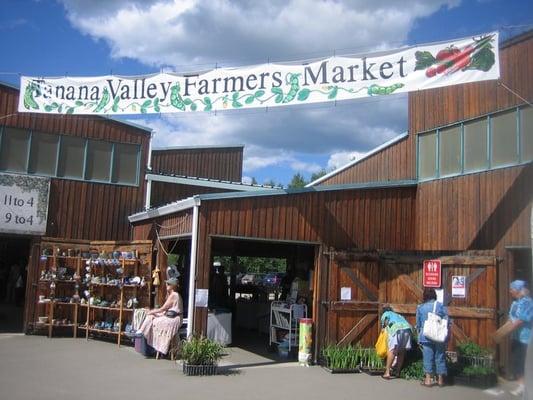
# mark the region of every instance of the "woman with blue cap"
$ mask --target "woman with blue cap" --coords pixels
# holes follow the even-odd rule
[[[510,294],[513,299],[505,326],[499,329],[495,336],[496,343],[502,340],[502,336],[511,334],[511,370],[517,379],[519,386],[510,392],[516,396],[521,396],[524,391],[524,382],[525,360],[528,345],[531,335],[533,320],[533,303],[526,282],[522,280],[513,280],[510,285]]]

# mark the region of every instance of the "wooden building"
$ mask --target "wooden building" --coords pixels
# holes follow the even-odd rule
[[[22,189],[38,187],[42,196],[38,206],[43,210],[45,225],[39,230],[25,229],[23,225],[11,228],[5,223],[0,230],[0,276],[7,276],[11,266],[16,264],[25,271],[26,293],[17,298],[17,304],[25,303],[24,314],[22,331],[28,332],[36,319],[35,310],[36,286],[42,240],[71,243],[73,248],[92,241],[128,242],[133,238],[128,216],[145,208],[148,196],[156,189],[151,204],[163,205],[181,196],[188,196],[190,192],[199,193],[227,190],[227,182],[239,181],[242,173],[242,146],[151,150],[152,131],[148,128],[106,117],[53,114],[21,113],[17,111],[19,89],[8,84],[0,84],[0,180],[6,195],[10,195],[10,187],[15,187],[13,181],[21,185]],[[7,285],[3,279],[0,283],[0,302],[5,300]],[[210,186],[206,185],[206,178],[218,179]],[[239,183],[228,186],[234,190],[245,186]],[[169,185],[164,180],[175,180]],[[175,189],[168,191],[168,185]],[[202,186],[196,185],[201,180]]]
[[[505,317],[509,304],[508,285],[511,279],[520,278],[531,281],[531,185],[533,169],[533,111],[531,104],[533,93],[532,69],[533,31],[503,44],[500,49],[502,79],[410,93],[409,98],[409,132],[358,161],[331,173],[302,190],[279,190],[268,193],[231,193],[194,196],[157,209],[131,215],[135,239],[165,237],[156,244],[160,249],[184,251],[191,274],[189,289],[207,289],[211,263],[216,256],[265,255],[284,257],[309,281],[309,302],[314,325],[314,357],[326,343],[359,343],[372,346],[379,331],[379,315],[383,305],[388,304],[414,322],[416,305],[422,300],[424,260],[438,259],[442,264],[442,292],[453,321],[451,349],[458,343],[471,339],[483,347],[493,348],[492,334]],[[195,332],[206,331],[207,309],[191,306],[188,311]],[[451,285],[453,275],[466,278],[466,296],[453,296]],[[499,365],[505,371],[507,348],[503,344],[499,349]],[[351,288],[351,299],[341,301],[341,288]]]
[[[108,118],[22,114],[16,112],[18,91],[0,84],[0,98],[2,141],[16,130],[98,141],[99,149],[129,144],[137,147],[138,175],[127,184],[115,181],[112,172],[106,182],[99,169],[94,170],[99,179],[88,181],[18,169],[0,163],[0,171],[28,176],[48,176],[51,184],[46,233],[30,237],[21,235],[34,259],[39,255],[38,243],[43,235],[74,240],[151,240],[154,246],[153,264],[165,270],[170,252],[179,256],[190,331],[206,332],[208,316],[207,308],[194,305],[196,289],[209,289],[209,277],[214,257],[262,256],[283,258],[303,283],[313,323],[314,359],[327,343],[358,343],[372,347],[379,333],[379,317],[383,305],[388,304],[414,322],[416,305],[422,300],[424,261],[437,259],[442,263],[441,290],[453,320],[451,347],[470,339],[485,347],[493,347],[492,334],[506,314],[509,305],[508,282],[519,277],[531,281],[531,207],[533,163],[533,78],[530,73],[533,66],[533,31],[502,44],[500,49],[501,79],[409,93],[409,132],[357,161],[331,173],[303,189],[285,190],[241,185],[242,149],[239,145],[201,149],[156,149],[149,158],[150,132],[144,128],[127,125]],[[466,277],[466,296],[453,296],[451,285],[453,275]],[[30,285],[37,277],[29,261],[27,299],[35,297]],[[499,364],[505,371],[507,352],[506,344],[498,347]],[[26,322],[34,318],[29,305],[26,309]],[[349,288],[350,296],[341,299],[342,288]],[[32,136],[27,133],[29,150]],[[233,275],[239,266],[231,265]]]

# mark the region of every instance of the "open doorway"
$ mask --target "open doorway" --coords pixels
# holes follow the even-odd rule
[[[214,238],[212,242],[212,255],[214,265],[222,264],[227,278],[229,302],[228,307],[232,315],[232,346],[242,348],[250,352],[279,360],[278,343],[271,343],[272,326],[271,305],[275,302],[283,302],[289,305],[298,301],[306,304],[308,317],[312,315],[313,292],[312,283],[316,248],[316,244],[296,242],[281,242],[247,239]],[[293,351],[288,357],[295,357],[298,353]]]
[[[19,333],[23,331],[23,319],[25,303],[25,294],[28,258],[30,251],[31,239],[14,235],[12,236],[0,236],[0,332],[14,332]]]
[[[249,352],[278,361],[282,361],[278,356],[275,347],[270,346],[271,320],[271,302],[285,300],[292,303],[302,296],[308,308],[308,315],[311,316],[313,299],[312,283],[316,249],[316,243],[288,242],[280,242],[242,238],[213,237],[211,251],[213,276],[218,269],[223,272],[228,302],[221,304],[216,312],[226,312],[230,314],[231,326],[231,347],[239,347]],[[175,264],[180,274],[180,293],[184,301],[184,309],[187,314],[189,295],[188,291],[190,252],[190,240],[182,238],[175,240],[166,240],[169,264]],[[253,275],[253,281],[246,281],[246,275]]]

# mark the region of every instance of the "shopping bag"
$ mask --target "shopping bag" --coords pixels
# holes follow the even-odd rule
[[[444,342],[448,335],[448,323],[447,319],[441,317],[435,313],[436,307],[437,302],[435,300],[433,308],[433,312],[428,312],[428,317],[423,326],[423,334],[426,338],[431,340],[435,342]]]
[[[498,329],[494,334],[493,338],[496,344],[498,344],[502,342],[504,338],[510,334],[513,331],[514,327],[512,321],[508,321]]]
[[[375,348],[377,356],[381,358],[387,357],[388,351],[388,338],[387,331],[386,329],[382,329],[375,345]]]

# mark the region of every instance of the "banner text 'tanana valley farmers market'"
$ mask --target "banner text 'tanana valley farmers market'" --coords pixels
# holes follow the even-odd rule
[[[248,108],[271,107],[353,99],[371,96],[383,96],[392,94],[499,78],[498,33],[494,32],[472,38],[462,39],[352,57],[333,57],[302,64],[266,64],[235,68],[221,68],[199,73],[164,73],[141,76],[116,76],[51,78],[21,77],[18,112],[73,114],[128,114],[190,112]]]

